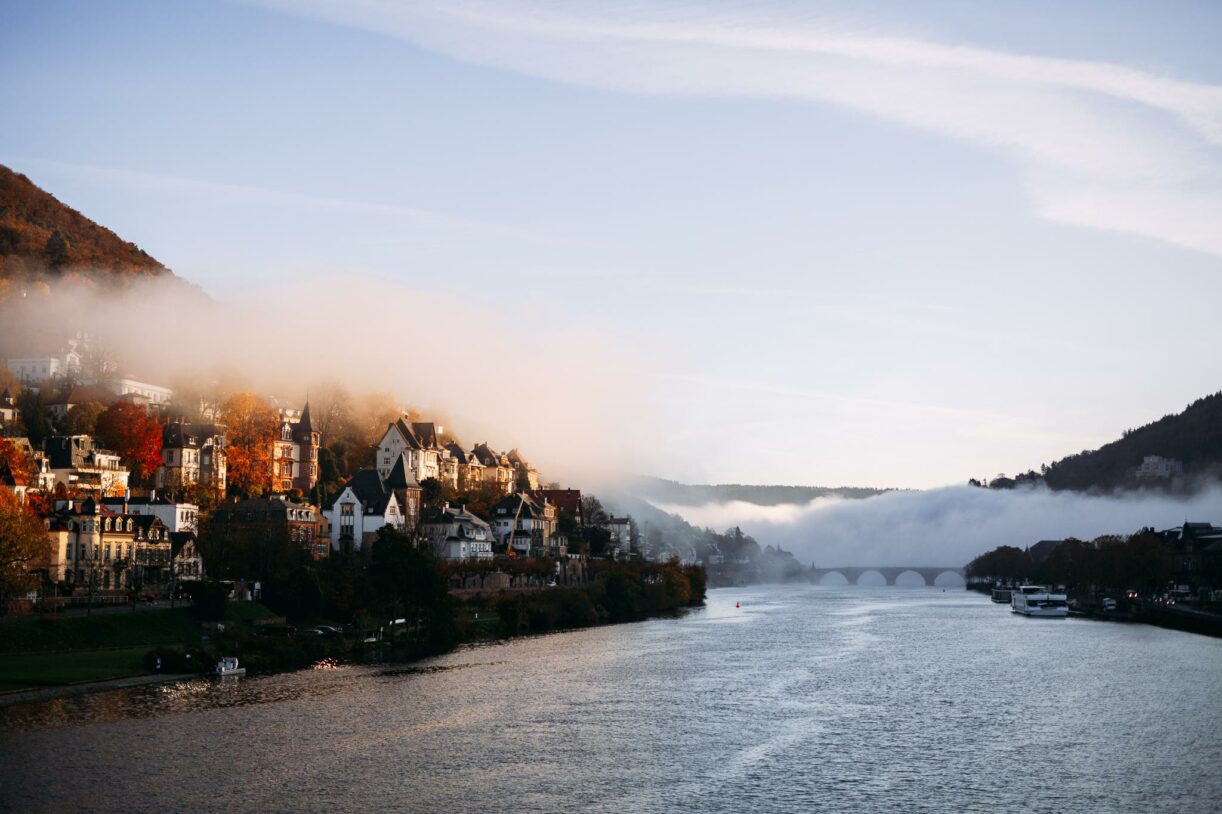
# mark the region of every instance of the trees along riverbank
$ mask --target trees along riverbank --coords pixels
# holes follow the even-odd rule
[[[409,537],[385,528],[373,543],[368,556],[340,555],[318,562],[242,555],[245,561],[278,564],[257,575],[263,585],[262,602],[230,602],[221,582],[195,585],[192,608],[20,623],[28,634],[10,636],[7,652],[18,653],[38,649],[36,642],[59,642],[64,646],[41,648],[53,673],[57,661],[66,664],[84,648],[99,651],[144,646],[143,669],[172,673],[206,672],[222,656],[236,656],[251,673],[299,669],[326,660],[409,660],[447,652],[464,643],[676,615],[704,603],[707,579],[703,568],[670,563],[589,561],[582,584],[488,594],[461,601],[449,591],[450,566],[415,546]],[[100,678],[137,673],[134,653],[123,651],[124,663]],[[16,674],[7,688],[38,685]],[[541,566],[535,561],[522,561],[521,568]],[[341,631],[315,630],[321,624]]]

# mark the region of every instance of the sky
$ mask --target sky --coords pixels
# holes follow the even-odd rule
[[[585,3],[346,0],[145,3],[0,0],[1,162],[141,247],[224,303],[301,286],[388,288],[356,309],[324,307],[302,341],[361,346],[367,324],[413,321],[415,303],[443,303],[494,330],[476,347],[438,340],[422,351],[461,367],[471,355],[512,357],[508,335],[536,332],[564,350],[564,365],[549,361],[546,346],[529,355],[531,389],[543,400],[574,385],[568,371],[584,357],[608,372],[579,382],[624,419],[596,424],[633,447],[637,471],[689,481],[925,488],[1024,470],[1103,443],[1220,388],[1216,306],[1222,293],[1222,5],[1206,2]],[[514,392],[521,365],[488,366],[493,392]],[[582,433],[586,416],[576,407],[562,433]]]

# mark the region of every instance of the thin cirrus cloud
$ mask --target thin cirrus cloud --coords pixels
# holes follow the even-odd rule
[[[1107,62],[1033,56],[896,36],[881,36],[782,13],[708,11],[688,5],[428,2],[392,2],[384,0],[250,0],[259,5],[382,33],[460,60],[561,82],[639,94],[684,94],[803,99],[842,106],[1002,152],[1015,162],[1035,214],[1054,222],[1139,235],[1210,254],[1222,255],[1222,233],[1213,227],[1222,217],[1222,88]]]

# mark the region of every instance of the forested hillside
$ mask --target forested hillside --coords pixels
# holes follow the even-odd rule
[[[1064,458],[1043,469],[1045,483],[1051,488],[1073,490],[1102,490],[1134,485],[1133,473],[1146,456],[1154,455],[1175,459],[1183,463],[1185,476],[1216,476],[1222,472],[1222,393],[1216,393],[1193,402],[1181,413],[1168,415],[1152,423],[1127,432],[1120,439],[1093,451],[1086,451]]]
[[[52,278],[71,271],[96,279],[118,281],[137,276],[171,275],[168,269],[133,243],[128,242],[63,203],[31,182],[27,177],[0,164],[0,280]]]

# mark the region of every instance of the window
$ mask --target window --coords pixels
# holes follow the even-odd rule
[[[72,543],[68,543],[66,547],[66,554],[65,558],[69,560],[73,558],[73,551],[74,547]]]

